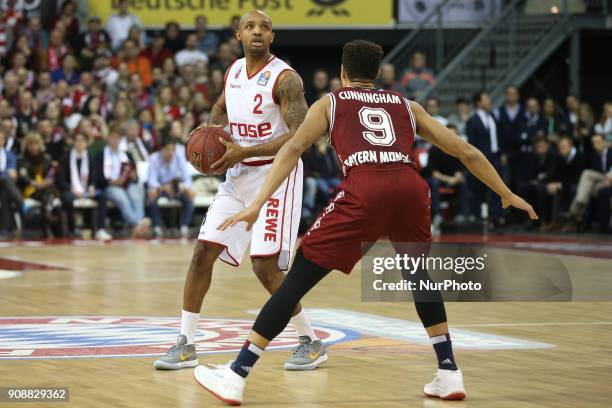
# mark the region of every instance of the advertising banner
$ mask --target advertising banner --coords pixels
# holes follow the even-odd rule
[[[493,17],[501,11],[501,0],[453,0],[442,8],[442,20],[446,23],[457,23],[464,24],[485,22]],[[443,0],[398,0],[398,22],[406,24],[415,24],[424,20]]]
[[[369,0],[129,0],[129,11],[138,16],[145,27],[163,27],[167,21],[175,21],[186,27],[193,26],[196,15],[203,14],[207,16],[209,26],[214,28],[228,26],[231,16],[240,15],[254,9],[262,10],[271,17],[274,27],[287,28],[364,28],[389,27],[393,25],[393,0],[384,0],[373,2]],[[89,15],[97,15],[105,22],[108,17],[117,12],[118,0],[88,0]]]

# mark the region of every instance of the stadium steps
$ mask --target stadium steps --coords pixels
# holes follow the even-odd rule
[[[570,23],[571,15],[566,13],[527,15],[520,11],[524,4],[524,0],[515,0],[508,5],[487,27],[480,31],[460,53],[438,74],[435,84],[424,92],[419,99],[422,103],[429,95],[439,97],[442,108],[448,111],[458,96],[470,96],[481,89],[490,92],[495,106],[503,101],[505,87],[510,84],[520,85],[532,75],[535,71],[557,48],[571,33],[572,27]]]
[[[605,16],[582,16],[563,12],[540,14],[524,14],[529,2],[525,0],[514,0],[507,5],[496,18],[483,28],[474,30],[463,38],[454,38],[452,47],[448,47],[449,39],[445,43],[439,29],[430,29],[435,24],[437,12],[445,7],[452,7],[452,2],[444,1],[409,35],[388,55],[386,61],[396,64],[400,70],[408,65],[410,55],[416,50],[427,50],[427,44],[433,44],[436,51],[427,53],[428,61],[433,60],[429,66],[436,69],[437,74],[435,83],[418,96],[417,100],[422,103],[431,95],[439,99],[443,113],[450,113],[457,97],[470,97],[479,90],[485,90],[491,94],[494,107],[502,103],[506,86],[512,84],[520,86],[545,62],[576,29],[605,26]],[[432,33],[437,33],[437,41],[431,41]],[[454,33],[458,30],[446,29],[443,30]]]

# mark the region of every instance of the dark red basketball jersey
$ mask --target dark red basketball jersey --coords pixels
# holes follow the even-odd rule
[[[348,87],[339,89],[329,94],[331,101],[330,134],[332,144],[336,151],[343,169],[345,176],[356,166],[373,166],[380,167],[395,163],[412,164],[410,156],[415,137],[415,122],[408,102],[401,94],[391,91]]]
[[[306,258],[319,266],[349,273],[361,257],[363,244],[376,242],[380,237],[388,237],[392,242],[427,243],[431,241],[429,188],[426,182],[416,171],[410,157],[415,135],[415,124],[408,100],[395,92],[354,88],[343,88],[329,94],[331,99],[330,136],[342,165],[345,175],[349,175],[340,185],[335,196],[321,213],[302,240],[301,249]]]

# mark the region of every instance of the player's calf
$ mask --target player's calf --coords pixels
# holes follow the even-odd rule
[[[292,354],[284,364],[284,369],[292,371],[300,371],[313,370],[325,362],[328,358],[325,348],[314,331],[299,303],[294,310],[290,322],[298,334],[300,344],[292,350]],[[262,284],[271,294],[275,293],[282,284],[286,276],[278,269],[278,257],[269,257],[267,258],[252,258],[253,271],[256,275]]]

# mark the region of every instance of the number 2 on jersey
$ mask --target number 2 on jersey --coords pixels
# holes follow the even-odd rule
[[[374,145],[385,146],[389,146],[396,142],[396,138],[392,122],[391,117],[385,109],[381,108],[362,107],[359,113],[360,123],[368,130],[363,132],[362,133],[364,138],[370,143]]]
[[[262,94],[256,94],[254,98],[255,106],[253,110],[253,114],[259,114],[259,115],[263,114],[263,111],[260,109],[263,102],[263,99]]]

